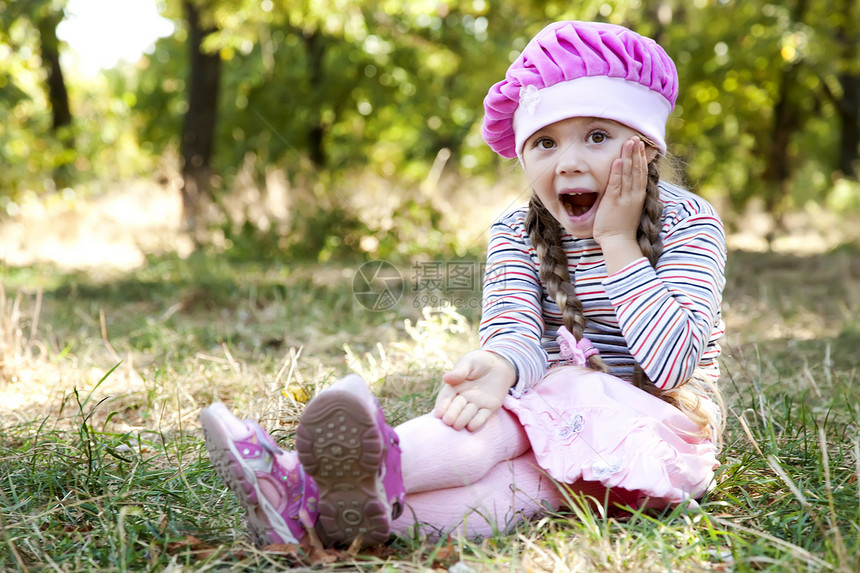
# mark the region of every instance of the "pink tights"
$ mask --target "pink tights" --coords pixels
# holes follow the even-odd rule
[[[508,529],[516,523],[546,509],[555,510],[564,505],[564,496],[557,486],[536,463],[524,430],[515,415],[502,408],[478,432],[458,431],[446,425],[432,413],[407,421],[396,428],[401,443],[403,476],[407,492],[405,512],[393,525],[395,532],[407,536],[419,523],[423,532],[430,534],[464,533],[469,536],[486,536]],[[602,499],[606,490],[602,485],[581,483],[570,489]]]
[[[400,439],[402,454],[402,473],[407,493],[414,493],[472,484],[487,474],[499,463],[520,457],[531,449],[524,429],[515,415],[502,407],[479,431],[456,430],[445,424],[432,413],[412,419],[400,425],[395,429]]]

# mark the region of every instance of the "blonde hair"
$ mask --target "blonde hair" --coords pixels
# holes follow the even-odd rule
[[[563,324],[578,341],[583,337],[586,325],[582,304],[576,295],[571,279],[568,259],[561,242],[562,229],[560,224],[534,193],[530,201],[525,223],[526,230],[540,261],[540,279],[546,286],[550,297],[555,301],[562,313]],[[702,428],[702,434],[712,439],[719,445],[724,424],[722,418],[705,406],[702,398],[713,400],[722,411],[723,404],[719,390],[706,376],[695,373],[690,379],[672,389],[662,390],[650,381],[641,366],[636,362],[632,379],[634,386],[669,403],[683,411],[691,420]],[[659,196],[660,158],[649,162],[645,201],[637,232],[637,241],[643,254],[655,269],[663,250],[661,232],[663,204]],[[599,355],[589,357],[589,367],[602,372],[608,372],[608,367]]]

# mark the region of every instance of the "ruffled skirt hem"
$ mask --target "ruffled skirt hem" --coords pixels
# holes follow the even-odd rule
[[[524,427],[539,465],[555,480],[569,485],[581,481],[598,482],[611,489],[626,490],[623,498],[633,500],[633,507],[663,507],[684,502],[693,503],[706,492],[712,481],[718,464],[715,445],[702,435],[702,429],[677,408],[613,376],[577,367],[562,367],[551,370],[534,388],[526,390],[520,398],[507,397],[503,406],[516,415]]]

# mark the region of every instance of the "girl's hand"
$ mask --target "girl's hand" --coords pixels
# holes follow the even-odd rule
[[[613,161],[607,186],[598,206],[593,228],[593,237],[601,246],[606,254],[607,248],[619,241],[636,241],[636,235],[646,196],[648,165],[644,143],[637,137],[632,137],[622,145],[621,157]]]
[[[652,160],[657,150],[650,149],[646,152],[644,143],[636,136],[623,143],[621,157],[613,161],[606,189],[599,203],[593,226],[593,238],[601,247],[604,254],[607,274],[612,275],[643,256],[637,242],[636,236],[646,196],[649,154]]]
[[[516,373],[514,367],[506,360],[500,356],[488,351],[476,350],[461,357],[452,370],[442,376],[444,384],[437,397],[433,413],[446,424],[457,430],[465,428],[471,431],[476,431],[499,409],[510,388],[516,381]]]

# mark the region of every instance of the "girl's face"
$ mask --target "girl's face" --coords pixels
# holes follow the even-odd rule
[[[578,238],[592,237],[594,220],[607,186],[613,162],[620,158],[623,144],[631,138],[641,137],[636,131],[612,120],[586,117],[574,117],[551,124],[537,131],[526,140],[522,152],[524,171],[540,200],[567,232]],[[646,147],[646,156],[648,163],[656,156],[657,150],[652,147]]]

